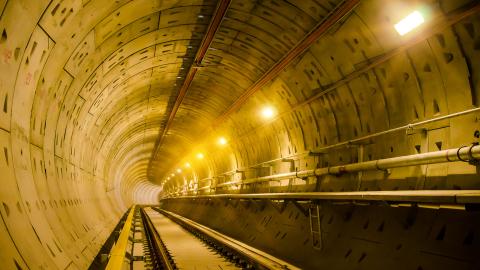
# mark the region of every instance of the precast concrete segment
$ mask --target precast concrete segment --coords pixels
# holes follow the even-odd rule
[[[145,211],[148,217],[152,222],[160,237],[172,256],[176,266],[179,269],[191,270],[198,269],[241,269],[241,267],[237,267],[234,263],[228,261],[223,257],[214,251],[201,241],[190,233],[174,222],[150,208],[146,208]]]

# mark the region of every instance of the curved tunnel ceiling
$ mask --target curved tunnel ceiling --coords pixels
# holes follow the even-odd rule
[[[0,166],[2,174],[0,244],[7,251],[0,254],[7,267],[86,268],[122,214],[132,203],[147,204],[156,203],[164,190],[177,191],[179,186],[192,185],[189,178],[205,179],[284,157],[297,156],[298,170],[314,166],[355,162],[359,158],[348,148],[330,152],[328,160],[317,161],[304,153],[411,123],[474,108],[479,102],[479,57],[480,23],[476,1],[439,0],[435,1],[351,1],[329,0],[305,1],[115,0],[0,0],[1,19],[0,24],[0,141],[4,154]],[[426,144],[420,133],[409,136],[398,132],[377,138],[364,148],[364,155],[370,159],[395,156],[450,147],[471,143],[476,121],[474,114],[449,121],[438,121],[428,127],[433,138]],[[425,9],[427,24],[411,35],[399,36],[392,26],[415,8]],[[195,62],[195,58],[221,2],[228,5],[201,62]],[[258,117],[258,111],[265,105],[273,106],[279,115],[267,123]],[[167,177],[186,161],[196,168],[184,177]],[[437,168],[436,174],[447,175],[461,169],[472,174],[472,168],[450,166]],[[478,187],[478,182],[466,181],[434,188]],[[226,136],[229,146],[220,150],[211,141],[218,136]],[[409,178],[414,169],[396,171],[388,177],[394,179]],[[189,72],[194,69],[196,73],[183,96],[181,91]],[[321,190],[348,190],[354,187],[333,184]],[[384,189],[409,189],[409,184],[395,184]],[[203,151],[206,159],[194,162],[195,151]],[[273,173],[289,169],[286,163],[273,169]],[[453,136],[447,127],[462,130]],[[298,46],[310,41],[303,49]],[[311,35],[322,28],[321,34]]]

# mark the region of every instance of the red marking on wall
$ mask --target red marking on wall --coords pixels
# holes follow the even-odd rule
[[[12,50],[8,49],[6,49],[2,52],[2,56],[3,62],[7,64],[10,63],[12,58],[13,54]]]
[[[28,72],[25,79],[25,84],[28,85],[29,85],[32,79],[32,77],[33,77],[31,72]]]

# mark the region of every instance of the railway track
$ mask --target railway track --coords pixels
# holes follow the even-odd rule
[[[286,262],[234,239],[179,215],[153,207],[145,207],[140,209],[144,227],[144,233],[148,243],[149,249],[148,253],[151,261],[151,267],[154,269],[300,269]]]

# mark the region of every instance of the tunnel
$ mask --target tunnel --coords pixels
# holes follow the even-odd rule
[[[179,256],[168,255],[180,241],[176,235],[169,249],[167,227],[147,231],[153,226],[175,226],[214,246],[238,269],[275,269],[255,262],[242,247],[284,266],[280,269],[457,269],[480,270],[480,2],[473,0],[0,0],[0,153],[0,269],[163,269],[152,250],[159,250],[180,262]],[[208,269],[191,262],[189,266],[174,269]],[[134,255],[140,242],[148,252]],[[136,242],[137,224],[145,240]],[[123,268],[110,268],[113,260],[119,260]],[[239,248],[215,238],[217,234]]]

